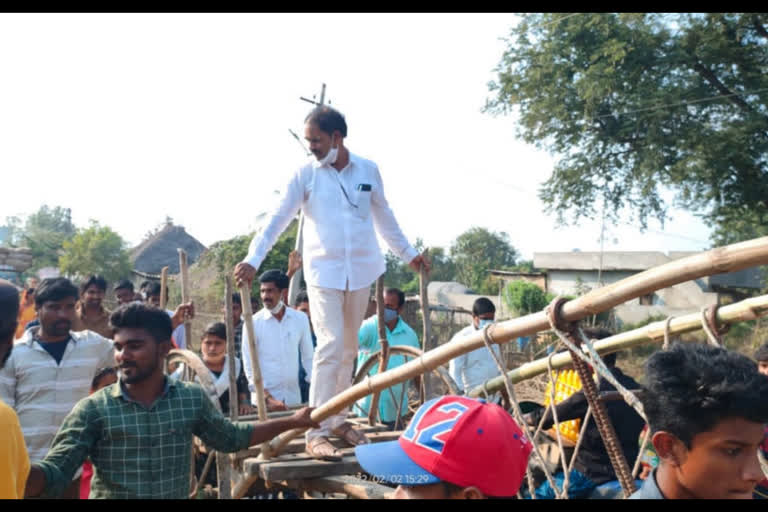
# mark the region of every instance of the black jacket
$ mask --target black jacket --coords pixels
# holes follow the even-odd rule
[[[584,437],[573,467],[585,475],[598,485],[617,478],[614,470],[593,417],[590,415],[590,421],[584,433]],[[645,423],[635,410],[622,399],[605,402],[608,415],[613,425],[630,469],[634,464],[639,451],[639,436]],[[588,404],[583,391],[578,391],[557,406],[557,415],[560,422],[575,419],[583,419],[586,414]],[[640,389],[640,385],[632,378],[624,374],[619,368],[613,367],[611,371],[618,382],[628,390]],[[600,376],[598,388],[600,392],[615,391],[615,387]],[[551,428],[554,421],[550,410],[543,424],[543,429]]]

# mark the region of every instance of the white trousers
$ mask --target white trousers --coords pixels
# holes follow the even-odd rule
[[[352,291],[308,286],[307,292],[311,309],[311,320],[317,339],[317,344],[314,355],[311,381],[309,393],[309,406],[318,407],[329,401],[334,396],[350,387],[353,377],[353,369],[358,350],[358,333],[368,305],[370,293],[370,287]],[[321,429],[312,429],[307,432],[307,440],[320,436],[328,436],[331,431],[344,423],[350,408],[345,409],[320,423]]]

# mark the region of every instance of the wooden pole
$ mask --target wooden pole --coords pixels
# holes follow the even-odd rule
[[[609,309],[614,306],[662,288],[714,274],[732,272],[755,266],[768,264],[768,236],[719,248],[685,258],[679,259],[594,290],[565,304],[562,308],[562,316],[565,322],[574,322]],[[313,411],[312,420],[319,422],[337,413],[372,392],[379,391],[429,372],[458,356],[485,346],[482,332],[478,331],[462,339],[441,345],[415,359],[382,374],[375,375],[349,388]],[[506,343],[520,336],[530,335],[550,329],[546,311],[536,313],[494,324],[487,331],[497,344]],[[305,429],[294,429],[274,438],[270,443],[275,453],[292,439],[302,433]],[[718,308],[717,317],[721,319],[729,306]],[[604,345],[597,341],[594,348],[605,351]],[[553,357],[553,364],[558,357],[570,357],[567,353]],[[564,365],[564,359],[559,359],[559,363]]]
[[[164,310],[167,304],[168,274],[169,266],[164,266],[161,271],[161,282],[160,305],[160,309]]]
[[[258,357],[258,345],[255,335],[253,325],[253,315],[250,297],[250,283],[243,282],[240,286],[240,291],[242,304],[244,327],[247,333],[253,377],[253,385],[257,400],[258,413],[260,422],[267,421],[268,417],[262,377]],[[266,459],[270,457],[271,451],[269,442],[265,441],[261,446],[261,456]]]
[[[428,279],[427,272],[422,264],[419,274],[419,284],[420,298],[423,321],[423,351],[427,352],[436,346],[432,337],[431,326],[431,316],[428,295]],[[431,372],[423,375],[422,379],[424,392],[425,401],[433,397],[435,390],[435,384]],[[423,254],[426,259],[429,256],[426,248]]]
[[[232,294],[233,294],[232,278],[228,273],[225,277],[225,317],[227,341],[227,346],[229,381],[229,416],[232,421],[237,421],[238,417],[238,408],[239,398],[237,388],[237,380],[235,360],[236,356],[235,350]],[[231,456],[217,451],[216,458],[218,485],[219,493],[218,492],[219,499],[231,499],[232,495],[231,493],[232,485],[231,477],[232,461]]]
[[[388,341],[386,337],[386,327],[384,319],[383,274],[377,279],[375,287],[377,311],[377,318],[379,341],[381,348],[377,374],[381,374],[385,372],[388,364],[389,354],[389,348]],[[374,425],[377,417],[380,398],[380,392],[375,392],[372,397],[368,417],[369,421],[369,425]]]
[[[594,346],[597,352],[602,355],[630,348],[651,342],[656,343],[663,341],[666,320],[662,320],[631,331],[624,332],[595,342]],[[717,319],[719,323],[731,323],[752,320],[768,313],[768,294],[718,308],[717,313]],[[517,383],[547,372],[547,358],[542,358],[525,364],[507,373],[512,384]],[[702,329],[701,313],[693,313],[671,319],[669,329],[670,335],[681,334]],[[500,376],[489,380],[483,384],[474,388],[467,393],[469,397],[482,397],[485,391],[492,393],[504,388],[504,377]],[[552,357],[552,369],[558,369],[571,364],[571,356],[567,353],[561,353]]]
[[[187,303],[191,301],[189,286],[187,255],[185,250],[179,248],[178,250],[180,259],[180,270],[182,294],[182,303]],[[184,320],[185,346],[191,347],[192,337],[191,321],[188,318]]]
[[[299,287],[301,282],[303,270],[302,271],[303,264],[291,277],[289,284],[288,297],[288,302],[287,306],[294,304],[299,291]],[[303,245],[303,236],[304,214],[301,210],[299,217],[295,247],[295,251],[302,255]]]

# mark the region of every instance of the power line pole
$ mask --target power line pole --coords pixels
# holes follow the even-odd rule
[[[289,285],[288,297],[289,305],[294,304],[302,277],[303,272],[301,266],[291,278]],[[301,256],[303,251],[303,231],[304,217],[303,211],[299,213],[299,219],[295,249]],[[313,99],[309,99],[302,96],[299,99],[320,107],[325,104],[326,83],[322,83],[319,102],[314,101],[315,95],[313,95]],[[289,129],[291,134],[301,145],[308,157],[311,153],[305,147],[296,133]]]

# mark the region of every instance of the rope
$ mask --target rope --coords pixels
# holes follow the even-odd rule
[[[637,457],[632,470],[632,474],[633,478],[636,478],[638,474],[638,470],[644,453],[646,449],[648,443],[650,439],[650,432],[651,434],[650,425],[646,422],[646,429],[641,445],[640,450]]]
[[[552,415],[554,422],[554,428],[558,445],[560,458],[564,476],[563,485],[561,491],[566,500],[568,496],[567,492],[569,485],[569,475],[568,466],[565,459],[565,452],[562,442],[562,438],[560,430],[560,424],[555,404],[555,384],[554,381],[550,387],[550,400]],[[552,358],[553,353],[547,359],[549,375],[551,380],[553,379],[552,374],[551,358]],[[556,493],[556,497],[558,498],[555,486],[552,486]]]
[[[505,385],[514,413],[515,419],[528,438],[531,439],[534,452],[541,462],[546,477],[555,492],[557,492],[557,487],[551,474],[546,466],[546,462],[541,454],[537,443],[533,440],[527,423],[524,419],[512,385],[508,376],[506,370],[491,347],[492,339],[488,331],[492,325],[488,325],[482,330],[484,344],[489,351],[498,369],[504,380]],[[535,489],[530,469],[527,469],[526,472],[529,489],[532,499],[535,499]]]
[[[707,334],[707,338],[710,344],[715,347],[720,347],[721,343],[719,337],[713,330],[712,326],[708,317],[708,308],[704,307],[701,311],[702,327]]]
[[[594,419],[618,479],[626,496],[634,492],[636,488],[630,473],[628,465],[622,449],[618,442],[614,427],[609,418],[604,403],[600,400],[596,384],[590,374],[585,356],[567,337],[573,333],[565,334],[558,329],[557,324],[562,322],[560,315],[560,308],[565,301],[563,297],[556,297],[548,307],[548,319],[551,327],[561,340],[569,349],[573,364],[582,382],[582,391],[593,410]],[[565,327],[577,331],[583,336],[583,334],[578,327],[573,329],[573,324]]]
[[[578,439],[572,455],[568,470],[569,474],[573,469],[574,463],[576,459],[583,440],[587,425],[591,417],[592,411],[591,407],[588,407],[587,411],[583,420]]]

